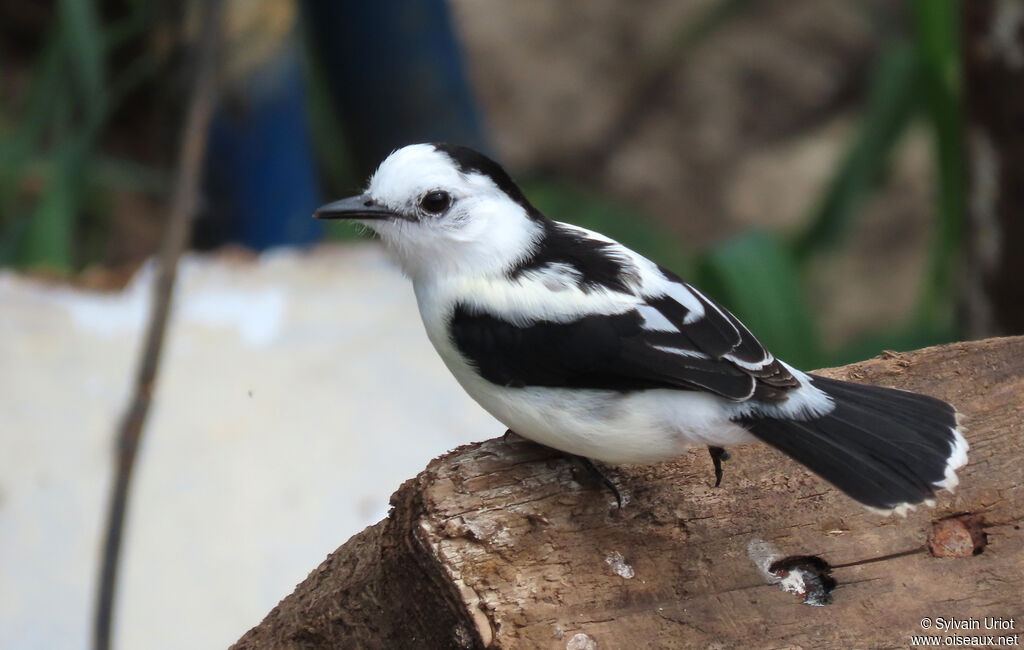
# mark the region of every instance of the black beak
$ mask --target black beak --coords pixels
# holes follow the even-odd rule
[[[313,217],[319,219],[359,219],[363,220],[395,218],[396,214],[386,208],[375,204],[371,198],[364,194],[339,200],[322,206],[315,211]]]

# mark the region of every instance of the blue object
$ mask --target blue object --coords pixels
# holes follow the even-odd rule
[[[485,152],[489,150],[444,0],[302,0],[303,19],[312,55],[318,58],[348,140],[330,145],[348,148],[363,179],[394,149],[413,142],[446,141],[467,145]],[[205,177],[207,202],[194,230],[197,248],[210,248],[232,241],[259,250],[278,245],[300,245],[314,242],[323,235],[323,225],[310,217],[321,201],[306,109],[306,94],[300,60],[293,44],[258,70],[230,100],[221,102],[211,127]]]
[[[321,201],[306,113],[306,95],[300,62],[293,45],[248,80],[241,96],[221,103],[212,122],[206,162],[206,194],[208,202],[196,227],[196,243],[201,249],[235,241],[258,251],[272,246],[309,244],[321,238],[323,226],[310,217]]]
[[[302,0],[304,28],[310,38],[314,53],[322,62],[327,82],[346,129],[352,153],[363,174],[368,173],[393,150],[407,144],[428,141],[448,141],[487,151],[489,147],[483,134],[476,105],[464,72],[460,49],[452,29],[448,7],[445,0]]]

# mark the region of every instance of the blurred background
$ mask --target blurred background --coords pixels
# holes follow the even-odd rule
[[[410,290],[374,244],[345,224],[322,224],[309,218],[320,202],[356,193],[387,152],[414,141],[450,141],[477,147],[507,165],[532,201],[550,217],[600,230],[679,272],[737,313],[777,355],[807,370],[960,339],[1024,332],[1024,161],[1024,3],[1017,0],[684,0],[521,2],[491,0],[405,1],[231,0],[222,21],[216,109],[207,137],[201,197],[191,233],[129,512],[115,628],[116,647],[224,647],[253,625],[332,549],[385,514],[388,494],[445,449],[504,431],[459,392],[423,337]],[[128,400],[153,279],[152,259],[163,239],[202,20],[198,1],[72,0],[0,2],[0,491],[0,648],[87,647],[115,425]]]

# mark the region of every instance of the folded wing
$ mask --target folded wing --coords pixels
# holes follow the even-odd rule
[[[467,361],[473,364],[487,381],[511,387],[539,386],[606,389],[625,391],[658,388],[708,391],[737,402],[752,399],[775,402],[784,400],[787,392],[800,384],[732,314],[674,275],[662,270],[667,281],[662,290],[643,297],[637,308],[617,314],[582,314],[579,318],[562,323],[539,319],[515,324],[480,309],[457,303],[449,323],[453,343]]]

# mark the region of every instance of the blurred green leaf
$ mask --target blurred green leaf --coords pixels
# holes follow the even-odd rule
[[[33,150],[38,147],[65,89],[61,76],[61,50],[59,32],[52,30],[33,67],[32,80],[25,105],[15,111],[16,128],[11,134],[0,141],[0,220],[6,220],[22,184],[22,171]]]
[[[106,188],[158,195],[166,193],[170,190],[172,178],[169,171],[155,168],[131,160],[97,154],[92,160],[91,173],[93,184],[102,188]],[[19,171],[30,186],[46,187],[53,175],[56,161],[53,155],[30,159],[21,164]],[[0,174],[12,171],[7,169],[8,161],[0,159]]]
[[[928,270],[917,311],[918,320],[925,323],[947,319],[952,306],[953,282],[961,244],[965,204],[964,183],[964,156],[962,148],[962,102],[960,81],[957,3],[952,0],[915,0],[913,5],[916,30],[916,41],[926,102],[925,108],[933,134],[936,165],[936,226],[933,237]]]
[[[882,174],[894,145],[905,130],[918,104],[917,66],[913,50],[906,44],[889,46],[881,56],[871,80],[865,112],[859,128],[846,154],[808,220],[809,226],[794,240],[794,251],[801,262],[813,253],[835,248],[840,242],[875,183]]]
[[[751,231],[713,248],[702,259],[699,276],[701,289],[710,297],[720,302],[736,314],[774,354],[799,367],[818,367],[823,359],[816,327],[804,298],[799,270],[788,248],[773,235],[764,231]]]
[[[364,179],[358,177],[355,161],[348,146],[348,138],[330,93],[322,64],[309,50],[307,39],[302,61],[307,84],[307,113],[311,130],[314,135],[312,141],[327,196],[349,196],[361,191]],[[338,221],[326,221],[323,226],[328,239],[337,241],[366,238],[366,230],[354,224]]]
[[[14,245],[5,244],[4,257],[24,266],[44,266],[63,271],[71,270],[75,261],[74,238],[84,190],[92,176],[95,143],[107,111],[103,71],[104,44],[93,0],[61,0],[57,6],[58,18],[46,39],[33,69],[31,84],[25,105],[15,110],[15,128],[0,144],[0,219],[6,236],[14,236]],[[35,190],[40,196],[32,207],[22,205]]]
[[[105,109],[105,98],[103,82],[103,51],[101,33],[95,7],[92,0],[60,0],[59,8],[66,62],[73,71],[86,122],[99,122]]]
[[[44,267],[64,272],[72,269],[73,257],[73,238],[78,207],[83,185],[83,169],[89,144],[80,139],[67,141],[55,155],[53,173],[21,236],[15,259],[19,265],[29,267]]]
[[[957,17],[958,3],[953,0],[914,0],[913,7],[915,26],[915,41],[918,53],[921,58],[927,74],[932,75],[948,95],[954,97],[958,95],[959,81],[959,23]]]
[[[522,185],[522,189],[531,202],[542,212],[554,220],[563,221],[599,232],[620,242],[684,277],[692,275],[693,261],[677,237],[666,231],[637,212],[598,194],[550,179],[527,179]]]

